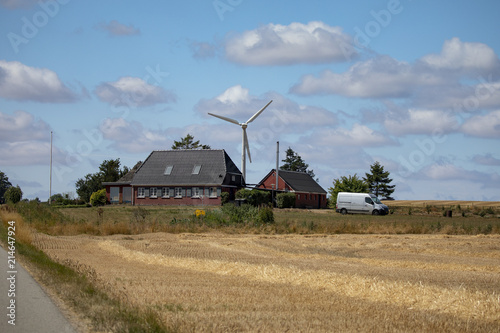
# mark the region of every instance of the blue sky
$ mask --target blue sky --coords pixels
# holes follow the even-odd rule
[[[20,184],[25,197],[47,200],[49,192],[50,131],[53,131],[53,193],[75,193],[75,180],[96,171],[103,160],[120,158],[122,164],[131,167],[154,150],[170,149],[174,141],[189,134],[215,149],[225,149],[238,166],[241,159],[241,128],[210,116],[209,112],[245,121],[269,101],[274,101],[247,129],[253,163],[247,163],[248,183],[258,183],[275,165],[275,144],[280,141],[281,157],[289,146],[307,162],[326,190],[332,185],[333,179],[354,174],[363,176],[375,161],[379,161],[391,175],[396,186],[395,199],[500,200],[500,41],[498,37],[500,5],[498,1],[269,1],[228,0],[186,1],[156,1],[0,0],[0,168],[14,185]]]

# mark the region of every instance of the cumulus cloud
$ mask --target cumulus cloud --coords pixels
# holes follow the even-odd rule
[[[293,86],[290,91],[293,93],[301,95],[324,94],[336,94],[350,97],[373,98],[399,98],[411,96],[419,86],[435,86],[445,83],[444,79],[430,72],[416,70],[416,68],[405,62],[398,61],[388,56],[378,56],[378,57],[357,63],[350,67],[348,71],[341,74],[335,73],[329,70],[324,71],[319,77],[308,75],[304,76],[299,83]]]
[[[122,118],[107,118],[102,121],[99,128],[104,138],[113,142],[112,146],[118,150],[133,153],[145,153],[154,150],[169,149],[171,145],[172,141],[168,139],[168,134],[163,131],[155,131],[144,128],[142,124],[136,121],[127,121]]]
[[[437,110],[418,110],[410,109],[404,114],[389,114],[384,121],[385,128],[392,134],[398,136],[416,134],[426,134],[433,135],[447,133],[458,127],[458,123],[453,113]]]
[[[455,38],[445,41],[440,54],[432,54],[425,56],[420,59],[421,62],[436,70],[445,70],[458,71],[465,74],[477,75],[483,73],[490,73],[500,68],[500,62],[494,51],[487,45],[480,43],[462,42],[459,38]]]
[[[38,68],[30,67],[16,61],[11,62],[0,60],[0,97],[8,99],[23,101],[33,101],[45,103],[62,103],[73,102],[77,100],[77,95],[61,82],[57,74],[49,69],[43,68]]]
[[[41,120],[37,120],[34,116],[24,111],[16,111],[11,115],[0,112],[0,165],[21,165],[19,166],[32,165],[47,164],[50,157],[50,126],[45,122]],[[53,154],[58,160],[65,154],[54,146]]]
[[[308,138],[305,138],[306,141],[315,142],[323,146],[340,146],[344,147],[347,146],[374,147],[395,144],[394,141],[382,133],[364,125],[356,123],[352,127],[351,129],[342,128],[330,129],[322,129],[316,132]]]
[[[231,61],[239,64],[260,66],[264,65],[286,65],[302,63],[324,63],[348,61],[358,55],[354,48],[352,38],[343,32],[341,27],[333,27],[321,22],[316,21],[305,24],[295,22],[288,25],[268,24],[253,30],[231,36],[227,40],[225,44],[226,57]]]
[[[275,92],[270,92],[261,97],[251,95],[248,89],[238,85],[226,89],[223,93],[213,98],[201,100],[195,107],[198,113],[208,118],[208,112],[232,118],[241,122],[247,121],[250,117],[262,108],[271,100],[274,100],[265,111],[256,119],[254,123],[260,125],[255,125],[253,131],[261,129],[271,131],[274,133],[296,133],[306,131],[316,127],[331,126],[338,122],[336,114],[330,111],[320,107],[299,104]]]
[[[114,106],[123,106],[140,107],[158,104],[175,102],[177,98],[175,94],[161,87],[149,84],[142,79],[134,77],[121,77],[118,81],[112,82],[105,82],[96,87],[94,92],[100,100]]]
[[[96,27],[99,30],[105,31],[111,36],[125,36],[138,35],[140,34],[140,30],[136,28],[132,25],[126,25],[119,22],[115,20],[113,20],[108,23],[104,23],[100,24]]]
[[[471,102],[488,105],[497,105],[500,101],[498,82],[493,80],[500,71],[500,62],[494,51],[485,44],[461,42],[457,37],[445,42],[441,54],[432,54],[424,56],[413,63],[402,62],[388,56],[380,56],[356,63],[343,73],[337,73],[327,70],[317,76],[309,74],[302,77],[300,81],[289,90],[293,93],[300,95],[335,94],[349,97],[370,98],[412,98],[415,105],[434,107],[442,106],[453,107],[465,102],[471,103],[470,98],[474,98],[479,94],[479,101]],[[481,82],[469,86],[462,81],[464,77],[473,77]]]
[[[500,166],[500,159],[495,157],[491,154],[487,154],[483,155],[475,155],[471,160],[478,164],[490,166]]]
[[[50,126],[42,120],[36,120],[34,116],[24,111],[18,110],[12,115],[0,112],[0,140],[4,142],[29,141],[30,140],[47,140],[50,132]]]
[[[423,180],[440,181],[464,181],[473,182],[480,185],[480,188],[498,188],[500,185],[500,177],[498,173],[488,173],[468,170],[451,164],[432,164],[420,171],[416,177]]]
[[[483,115],[477,115],[470,118],[465,121],[462,125],[461,129],[463,133],[474,136],[488,138],[500,138],[500,109]]]

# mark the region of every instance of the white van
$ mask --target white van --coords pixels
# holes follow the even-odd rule
[[[383,215],[388,214],[389,210],[387,206],[381,203],[375,195],[371,194],[363,193],[359,193],[339,192],[337,198],[336,208],[336,212],[342,213],[343,215],[349,213],[357,213],[377,215]]]

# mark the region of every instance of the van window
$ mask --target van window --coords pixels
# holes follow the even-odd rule
[[[373,202],[371,198],[367,197],[365,197],[365,202],[371,205],[373,205]]]

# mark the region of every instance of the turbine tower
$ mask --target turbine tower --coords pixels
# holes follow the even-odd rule
[[[210,115],[232,123],[241,126],[242,130],[242,150],[241,165],[241,169],[243,177],[246,182],[246,154],[248,154],[249,160],[251,164],[251,157],[249,145],[247,136],[246,131],[248,124],[255,120],[272,102],[272,100],[267,103],[264,107],[257,112],[245,122],[241,123],[236,120],[226,117],[210,113],[207,113]]]

